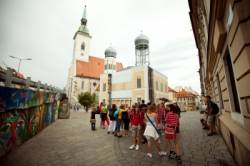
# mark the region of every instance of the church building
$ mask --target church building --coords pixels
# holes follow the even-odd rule
[[[110,58],[105,58],[105,59],[93,56],[90,56],[90,50],[91,36],[87,27],[86,6],[85,6],[79,29],[76,32],[73,38],[74,40],[73,55],[71,64],[68,72],[68,76],[66,89],[69,100],[72,105],[78,103],[78,94],[85,92],[96,93],[98,96],[97,90],[99,89],[100,79],[100,74],[104,73],[104,69],[111,69],[117,71],[124,69],[122,63],[116,62],[116,57],[112,57],[112,62],[110,62]]]

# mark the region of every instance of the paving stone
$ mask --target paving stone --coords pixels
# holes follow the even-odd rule
[[[59,166],[63,165],[90,166],[106,165],[113,166],[126,166],[124,165],[137,166],[165,165],[174,166],[178,163],[174,160],[168,160],[167,156],[161,157],[159,156],[155,147],[153,149],[153,158],[148,158],[146,155],[146,145],[141,145],[139,151],[129,150],[132,141],[131,136],[119,138],[115,137],[111,134],[108,135],[106,130],[99,129],[99,116],[96,116],[97,120],[97,131],[90,131],[89,114],[84,112],[71,112],[71,119],[58,120],[53,124],[47,127],[36,136],[29,140],[20,147],[9,154],[0,160],[0,166],[30,166],[44,166],[48,165]],[[180,144],[183,163],[178,165],[189,166],[211,166],[227,164],[231,166],[235,165],[232,158],[225,145],[222,138],[218,135],[210,137],[207,137],[207,131],[202,130],[199,119],[201,115],[197,112],[187,112],[181,114],[181,131],[180,136],[181,140]],[[161,141],[162,149],[167,149],[164,137]]]

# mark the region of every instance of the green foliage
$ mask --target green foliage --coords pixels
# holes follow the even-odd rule
[[[78,99],[79,103],[85,107],[87,111],[91,106],[94,106],[97,102],[97,98],[95,94],[92,94],[88,92],[84,92],[86,93],[81,93],[78,97]]]

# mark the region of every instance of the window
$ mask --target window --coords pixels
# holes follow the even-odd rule
[[[229,52],[228,52],[225,58],[226,73],[228,86],[229,90],[231,106],[232,106],[232,110],[233,110],[239,113],[241,112],[240,109],[239,100],[236,86],[234,74],[233,69],[231,58]]]
[[[137,88],[141,88],[141,78],[137,78]]]
[[[220,103],[220,108],[223,109],[224,107],[222,96],[221,86],[220,83],[219,74],[216,75],[217,86],[218,92]]]
[[[85,49],[85,45],[84,41],[81,45],[81,50],[84,51]]]
[[[156,81],[156,90],[159,90],[158,81]]]
[[[81,84],[82,91],[84,88],[84,81],[82,81],[82,86]]]
[[[163,83],[161,83],[161,90],[163,93]]]
[[[138,104],[139,103],[141,102],[141,98],[139,96],[137,99]]]
[[[104,83],[103,86],[103,91],[106,91],[106,83]]]

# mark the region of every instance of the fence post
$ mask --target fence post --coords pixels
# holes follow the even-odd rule
[[[39,91],[41,86],[41,83],[40,79],[37,83],[37,91]]]
[[[12,69],[8,69],[6,70],[5,81],[5,86],[8,87],[12,87],[13,74],[13,70]]]
[[[25,88],[27,88],[27,90],[30,86],[31,81],[31,77],[27,77],[27,79],[25,81]]]
[[[47,83],[45,83],[44,86],[44,91],[46,91],[48,87]]]

